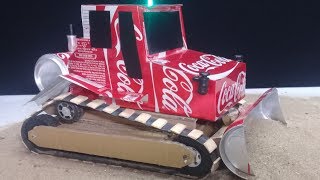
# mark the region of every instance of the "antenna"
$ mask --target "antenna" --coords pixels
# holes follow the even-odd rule
[[[69,25],[70,34],[68,35],[73,35],[73,24],[69,24]]]

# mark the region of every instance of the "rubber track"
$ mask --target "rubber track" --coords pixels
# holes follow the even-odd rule
[[[79,160],[85,162],[89,162],[98,163],[117,166],[130,168],[147,171],[155,172],[164,174],[181,176],[190,179],[197,179],[200,177],[192,176],[185,174],[181,173],[180,169],[161,166],[130,161],[119,159],[113,159],[113,158],[90,155],[82,153],[72,152],[54,149],[39,147],[34,144],[29,140],[27,134],[26,136],[22,135],[25,132],[22,132],[21,135],[24,145],[32,152],[38,154],[42,154],[70,159],[74,159]],[[42,113],[44,111],[42,110],[32,114],[28,119],[24,120],[22,128],[30,124],[30,119]],[[218,157],[212,152],[210,159],[215,159]],[[53,126],[57,126],[59,125],[54,123],[47,125]],[[40,126],[40,124],[33,124],[32,127]],[[46,105],[52,105],[50,103]],[[23,129],[22,131],[27,130]]]
[[[126,110],[131,112],[131,115],[127,119],[132,121],[136,121],[144,124],[150,127],[156,128],[167,133],[172,133],[189,138],[191,138],[201,144],[207,149],[210,154],[211,158],[213,162],[218,158],[217,155],[218,154],[215,142],[211,139],[205,136],[201,131],[197,130],[194,131],[186,128],[184,125],[178,123],[178,124],[174,125],[167,122],[157,128],[153,123],[159,119],[154,118],[146,113],[140,113],[130,109],[122,108],[121,107],[107,104],[103,101],[99,100],[88,100],[88,98],[84,96],[77,96],[67,93],[68,94],[63,94],[44,104],[42,108],[43,109],[53,104],[57,101],[63,101],[73,103],[83,107],[85,107],[106,113],[106,108],[111,107],[116,108],[112,113],[107,113],[114,116],[118,116]],[[37,153],[72,159],[76,159],[82,161],[87,161],[92,162],[132,168],[167,174],[172,175],[178,175],[183,176],[189,178],[199,178],[191,176],[182,174],[181,173],[180,169],[148,164],[116,159],[85,154],[81,153],[71,152],[53,149],[44,148],[36,146],[32,142],[27,145],[25,144],[30,151]],[[23,124],[28,123],[28,119],[36,116],[42,113],[44,111],[41,110],[34,113],[25,120]],[[142,121],[137,121],[137,118],[142,114],[146,117],[150,117]],[[22,137],[24,143],[29,141],[27,137]],[[173,131],[171,129],[178,126],[181,127],[177,130]],[[99,102],[97,106],[93,106],[94,102]],[[195,135],[189,132],[197,132]],[[208,143],[211,147],[211,149],[208,149]],[[163,119],[160,120],[164,123]],[[194,138],[198,136],[198,138]]]
[[[149,127],[152,127],[164,132],[171,133],[178,135],[187,137],[192,139],[203,145],[207,149],[210,154],[217,149],[217,144],[210,138],[204,135],[202,131],[195,129],[192,130],[185,127],[185,125],[179,123],[175,124],[172,124],[161,118],[155,118],[146,112],[141,113],[131,109],[125,108],[112,104],[108,104],[104,101],[99,99],[95,100],[89,100],[88,97],[82,96],[75,96],[70,93],[66,93],[59,96],[49,103],[54,103],[54,101],[63,101],[73,103],[83,107],[85,107],[109,114],[115,116],[123,117],[129,120],[141,123]]]

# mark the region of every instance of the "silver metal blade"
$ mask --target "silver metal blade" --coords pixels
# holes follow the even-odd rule
[[[41,105],[47,101],[48,100],[59,95],[60,94],[68,91],[69,87],[69,85],[72,83],[60,77],[57,77],[57,78],[51,85],[44,89],[40,92],[27,103],[34,101],[37,105]]]
[[[231,128],[226,131],[220,142],[219,148],[221,157],[223,161],[228,168],[230,170],[238,176],[244,179],[248,179],[254,173],[250,165],[246,144],[247,140],[245,136],[245,131],[253,127],[252,123],[258,123],[262,121],[271,120],[279,121],[284,124],[286,124],[280,105],[277,89],[273,88],[264,93],[256,102],[242,111],[242,113],[238,119],[240,123],[235,122],[229,126]],[[243,123],[240,122],[242,119]]]

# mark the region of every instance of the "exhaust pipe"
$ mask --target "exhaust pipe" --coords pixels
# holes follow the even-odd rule
[[[73,30],[73,26],[71,23],[69,26],[70,33],[71,34],[67,35],[68,45],[68,51],[70,52],[74,52],[76,50],[77,46],[77,42],[76,35],[74,35]]]

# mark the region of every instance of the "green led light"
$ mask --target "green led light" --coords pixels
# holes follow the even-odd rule
[[[148,7],[154,6],[153,5],[153,0],[148,0]]]

